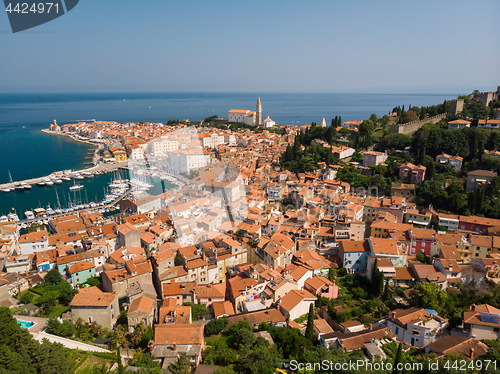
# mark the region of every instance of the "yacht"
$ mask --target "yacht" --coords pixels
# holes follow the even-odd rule
[[[55,177],[51,179],[53,180],[52,181],[56,184],[61,184],[63,183],[62,179],[60,179],[56,177]]]
[[[23,191],[24,189],[24,188],[20,183],[16,183],[14,186],[15,190],[18,191]]]
[[[66,176],[62,176],[61,179],[62,180],[66,182],[68,181],[72,181],[70,180],[72,179]]]
[[[72,191],[78,190],[83,188],[84,186],[80,184],[76,184],[73,186],[69,187],[69,190]]]
[[[21,185],[23,188],[23,189],[27,190],[31,190],[32,188],[30,184],[26,183],[21,183]]]
[[[47,215],[51,215],[55,214],[54,210],[49,206],[51,205],[49,205],[46,210]]]
[[[19,221],[19,218],[15,212],[11,212],[13,213],[9,213],[8,216],[7,215],[9,221],[17,221],[15,222]]]
[[[29,220],[33,219],[34,218],[35,218],[33,211],[27,211],[24,213],[26,218]]]
[[[6,193],[11,192],[11,189],[9,188],[4,188],[0,190],[2,192]]]
[[[74,174],[73,178],[76,179],[81,180],[85,178],[81,175],[79,174]]]
[[[8,222],[8,217],[4,215],[2,216],[0,216],[0,223]]]
[[[43,180],[36,183],[36,184],[41,187],[45,186],[45,182]]]

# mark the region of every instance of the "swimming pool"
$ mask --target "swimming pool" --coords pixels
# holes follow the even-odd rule
[[[21,325],[22,328],[27,329],[28,329],[35,325],[35,322],[19,320],[17,318],[17,323]]]

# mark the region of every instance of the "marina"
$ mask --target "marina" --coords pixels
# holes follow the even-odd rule
[[[34,184],[32,189],[13,190],[0,194],[0,222],[13,221],[20,221],[21,228],[27,227],[34,222],[44,223],[50,218],[76,211],[85,210],[104,212],[118,208],[116,204],[130,193],[140,194],[147,193],[158,195],[168,189],[179,187],[185,183],[179,176],[173,176],[160,170],[141,169],[131,170],[125,165],[98,165],[104,168],[74,172],[69,170],[58,172],[46,177],[42,177],[31,180],[4,185],[0,186],[9,188],[13,184],[20,186]],[[51,185],[47,184],[47,180],[54,181]],[[54,182],[58,178],[62,183]]]

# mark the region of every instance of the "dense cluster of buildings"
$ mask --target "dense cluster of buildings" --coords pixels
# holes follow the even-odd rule
[[[167,365],[184,352],[193,363],[199,364],[204,346],[204,321],[193,321],[191,308],[182,303],[206,304],[214,318],[228,317],[230,325],[246,318],[255,327],[262,322],[305,329],[304,323],[293,321],[305,315],[319,296],[334,299],[339,296],[339,287],[328,279],[329,269],[345,268],[349,274],[361,274],[371,279],[375,261],[387,282],[406,289],[401,306],[375,325],[365,326],[355,319],[338,325],[323,309],[314,324],[320,343],[347,351],[362,349],[385,358],[382,348],[389,336],[412,346],[442,355],[448,352],[480,355],[487,350],[479,340],[500,338],[499,310],[487,305],[477,305],[464,312],[461,336],[450,335],[448,321],[432,310],[419,308],[404,309],[412,287],[422,282],[436,283],[441,288],[455,287],[466,279],[485,276],[500,266],[500,220],[482,217],[443,214],[430,207],[416,207],[413,187],[425,179],[425,167],[409,164],[401,165],[399,177],[409,179],[407,184],[394,183],[389,196],[373,196],[335,178],[339,165],[322,165],[318,171],[295,174],[279,168],[280,156],[299,129],[287,127],[284,135],[246,130],[234,132],[209,128],[194,132],[186,123],[175,126],[156,124],[117,124],[113,122],[96,122],[71,129],[109,144],[120,142],[130,158],[138,160],[146,154],[156,157],[168,156],[168,164],[172,171],[187,173],[198,169],[198,174],[181,187],[157,196],[130,197],[121,202],[121,214],[114,218],[97,213],[82,212],[52,219],[46,230],[20,235],[15,221],[0,224],[0,304],[9,304],[13,296],[41,282],[48,270],[55,269],[79,291],[71,303],[67,318],[97,323],[109,329],[115,327],[121,309],[127,310],[129,330],[133,331],[140,322],[154,327],[151,352]],[[468,190],[491,180],[490,172],[469,172]],[[364,152],[363,167],[379,165],[387,159],[387,153]],[[230,111],[234,121],[261,121],[260,115]],[[442,153],[437,161],[460,168],[453,157]],[[102,285],[97,287],[81,287],[90,277],[101,277]],[[420,252],[433,260],[424,265],[415,258]],[[350,151],[339,146],[339,154]]]

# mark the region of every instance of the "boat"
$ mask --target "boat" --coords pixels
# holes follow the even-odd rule
[[[29,220],[33,219],[34,218],[35,218],[33,211],[27,211],[24,213],[26,218]]]
[[[9,221],[15,221],[15,222],[19,221],[19,217],[14,213],[10,213],[9,215],[8,213],[8,217],[7,215]]]
[[[34,211],[35,216],[38,218],[45,216],[46,216],[46,210],[43,208],[35,208]]]
[[[52,178],[52,181],[56,184],[62,184],[63,182],[63,180],[56,177]]]
[[[36,183],[36,184],[41,187],[45,186],[45,182],[43,180]]]
[[[32,188],[30,184],[26,183],[21,183],[21,185],[23,188],[23,189],[27,190],[31,190]]]
[[[4,215],[2,216],[0,216],[0,223],[8,222],[8,217]]]
[[[2,192],[6,193],[11,192],[11,189],[9,188],[4,188],[0,190]]]
[[[46,186],[53,186],[54,184],[55,183],[51,180],[47,178],[46,178],[42,181],[44,181]]]
[[[66,176],[62,176],[61,179],[66,182],[68,181],[72,181],[70,180],[72,179]]]
[[[15,222],[19,221],[19,218],[14,209],[13,207],[11,213],[8,214],[7,217],[9,221],[17,221]]]
[[[80,184],[76,184],[78,185],[74,184],[76,185],[69,187],[69,190],[72,191],[78,190],[83,188],[84,186]]]
[[[24,188],[20,183],[16,183],[14,186],[15,190],[18,191],[24,191]]]

